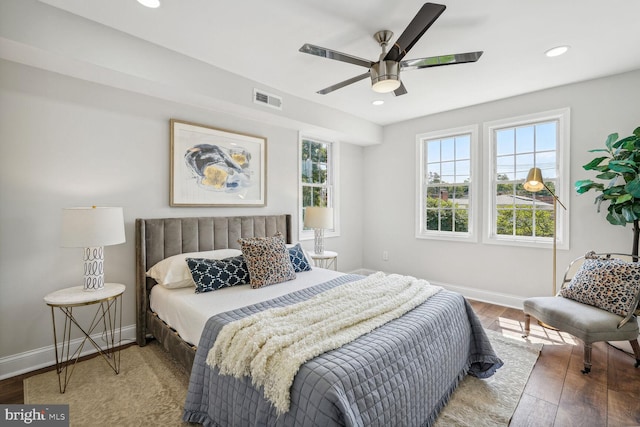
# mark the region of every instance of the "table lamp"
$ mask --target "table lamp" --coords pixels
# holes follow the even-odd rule
[[[332,229],[334,225],[333,222],[333,208],[321,207],[305,207],[304,225],[305,227],[314,229],[314,252],[318,254],[324,253],[324,229]]]
[[[62,239],[61,246],[66,247],[83,247],[84,271],[84,281],[83,286],[85,291],[96,291],[104,288],[104,246],[120,244],[125,242],[125,236],[123,212],[121,207],[93,207],[86,207],[64,208],[62,215]]]

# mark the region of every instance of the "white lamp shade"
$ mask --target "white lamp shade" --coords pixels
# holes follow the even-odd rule
[[[85,248],[106,246],[119,244],[125,242],[125,236],[123,210],[121,207],[95,207],[64,208],[62,215],[62,240],[61,245],[64,247],[80,247]]]
[[[334,227],[333,218],[333,208],[321,207],[307,207],[305,209],[304,226],[308,228],[319,229],[331,229]]]

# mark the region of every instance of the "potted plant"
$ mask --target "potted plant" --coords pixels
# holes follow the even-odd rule
[[[617,133],[610,134],[605,143],[606,148],[592,150],[588,152],[603,153],[582,167],[586,170],[593,170],[598,172],[595,178],[606,182],[595,182],[590,179],[576,181],[575,187],[578,194],[582,194],[592,189],[599,193],[594,201],[599,212],[603,202],[608,202],[608,210],[607,219],[610,224],[624,226],[628,223],[633,223],[633,236],[632,255],[637,256],[640,234],[640,127],[637,127],[630,136],[620,139]]]

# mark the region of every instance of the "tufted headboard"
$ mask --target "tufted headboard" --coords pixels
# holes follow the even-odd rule
[[[182,253],[229,248],[241,249],[237,239],[248,237],[261,237],[272,236],[278,232],[282,233],[287,243],[291,243],[291,215],[283,214],[281,215],[249,216],[165,218],[157,219],[135,219],[136,238],[136,338],[139,345],[145,345],[148,332],[147,325],[149,306],[149,292],[155,284],[154,280],[145,276],[146,271],[162,259]]]

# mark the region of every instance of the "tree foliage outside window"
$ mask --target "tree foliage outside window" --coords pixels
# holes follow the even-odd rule
[[[328,180],[329,175],[328,164],[328,158],[329,144],[305,139],[302,141],[301,158],[302,171],[301,175],[303,198],[303,207],[313,206],[316,207],[328,207],[328,202],[329,189]]]
[[[495,153],[496,178],[492,189],[495,195],[493,206],[495,223],[494,224],[496,236],[519,238],[552,238],[554,225],[553,206],[553,196],[547,189],[533,194],[525,190],[523,184],[529,170],[533,167],[540,168],[548,188],[555,192],[557,164],[558,124],[557,119],[535,123],[531,123],[497,129],[493,134]]]
[[[447,137],[423,141],[426,167],[425,171],[426,185],[424,185],[426,193],[423,199],[425,212],[424,219],[426,232],[436,232],[469,233],[469,215],[471,163],[471,137],[468,133]]]
[[[300,179],[302,196],[302,213],[301,218],[303,223],[304,213],[304,208],[309,207],[334,207],[333,200],[332,143],[303,138],[300,147],[301,175]]]

